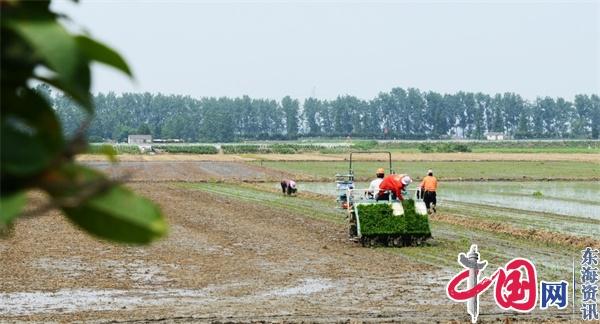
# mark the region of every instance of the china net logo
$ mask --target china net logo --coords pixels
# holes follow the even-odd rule
[[[538,276],[534,263],[524,258],[514,258],[502,267],[498,267],[490,276],[482,276],[488,264],[486,260],[481,260],[477,245],[472,245],[467,253],[459,253],[457,261],[464,269],[452,278],[446,286],[447,297],[456,302],[466,302],[467,312],[471,317],[472,323],[476,323],[479,315],[479,296],[493,286],[493,295],[496,303],[501,309],[527,313],[535,309],[538,303],[541,310],[545,310],[552,306],[562,310],[568,308],[569,298],[569,282],[563,280],[555,282],[540,280],[538,290]],[[581,252],[580,269],[580,291],[581,295],[580,308],[581,319],[585,321],[598,320],[597,298],[598,288],[598,251],[589,247]],[[573,262],[573,301],[576,294],[575,262]],[[465,281],[466,288],[458,289]]]

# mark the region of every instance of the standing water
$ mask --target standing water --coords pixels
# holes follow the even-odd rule
[[[596,183],[569,181],[539,182],[484,182],[467,181],[463,182],[440,182],[438,190],[438,200],[440,205],[445,201],[451,201],[471,203],[533,211],[589,218],[600,219],[600,184]],[[302,183],[299,188],[300,191],[304,190],[321,194],[336,195],[335,183],[312,182],[314,183]],[[368,188],[368,183],[357,183],[355,188]]]

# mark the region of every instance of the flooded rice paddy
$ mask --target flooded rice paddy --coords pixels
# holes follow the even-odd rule
[[[600,221],[600,183],[575,181],[531,182],[484,182],[466,181],[464,182],[453,182],[441,183],[438,190],[438,203],[451,202],[457,202],[470,203],[540,212],[595,219]],[[301,183],[298,189],[321,194],[336,195],[335,183],[315,182],[313,183]],[[356,188],[368,188],[368,183],[357,183]]]

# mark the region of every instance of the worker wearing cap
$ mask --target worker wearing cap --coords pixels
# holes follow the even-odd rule
[[[376,179],[372,180],[369,187],[367,191],[367,196],[370,198],[376,198],[376,196],[379,191],[379,186],[383,180],[383,179],[385,175],[385,170],[382,168],[378,168],[376,171]]]
[[[428,213],[436,212],[436,207],[437,199],[436,201],[437,179],[433,176],[433,172],[430,168],[427,173],[427,175],[420,184],[420,187],[423,192],[423,199],[425,203]]]
[[[286,192],[288,196],[293,195],[291,194],[296,193],[297,189],[297,185],[295,181],[293,180],[287,179],[283,179],[280,184],[281,184],[282,191],[285,196]]]
[[[384,178],[379,187],[379,193],[377,196],[377,200],[388,200],[391,193],[392,199],[396,199],[403,200],[402,192],[413,180],[407,175],[392,174],[385,177]]]

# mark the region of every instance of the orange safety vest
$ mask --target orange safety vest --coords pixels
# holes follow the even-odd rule
[[[437,179],[433,176],[426,176],[422,181],[420,185],[420,187],[424,189],[426,191],[435,192],[437,188]]]

